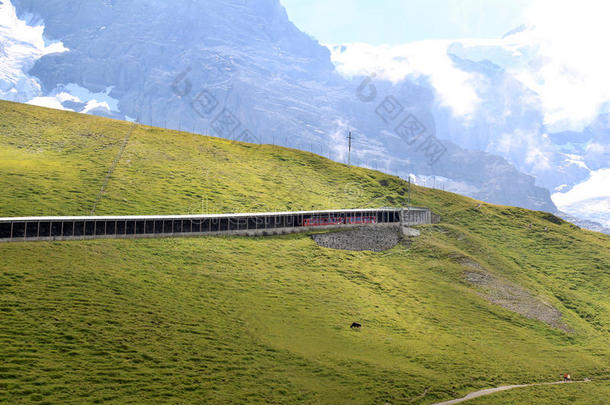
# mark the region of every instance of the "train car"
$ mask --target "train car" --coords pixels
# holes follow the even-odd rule
[[[349,217],[349,216],[345,218],[341,217],[318,217],[308,218],[303,220],[302,226],[317,226],[340,225],[347,224],[351,225],[360,224],[374,224],[378,223],[377,217],[373,216],[355,216]]]
[[[378,222],[376,217],[372,216],[358,216],[354,217],[347,217],[345,223],[350,224],[375,224]]]
[[[303,226],[321,226],[336,225],[340,225],[344,223],[344,218],[338,217],[315,217],[311,218],[307,218],[303,220]]]

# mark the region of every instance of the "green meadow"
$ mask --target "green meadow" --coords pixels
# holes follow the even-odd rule
[[[306,234],[256,238],[226,237],[15,243],[0,244],[0,403],[298,403],[427,404],[464,396],[470,391],[509,384],[554,381],[566,370],[576,379],[591,378],[593,383],[535,387],[496,394],[470,403],[605,403],[610,375],[610,237],[568,224],[546,213],[488,204],[443,191],[412,186],[412,204],[430,207],[443,218],[440,224],[420,227],[421,237],[405,241],[387,252],[351,252],[321,248]],[[0,101],[0,216],[55,215],[90,215],[126,215],[214,213],[395,206],[407,205],[407,184],[395,176],[337,163],[310,153],[275,146],[238,143],[221,139]],[[561,312],[565,331],[521,315],[488,301],[480,288],[466,281],[464,260],[475,262],[495,277],[520,286]],[[364,325],[359,332],[348,328],[354,320]]]

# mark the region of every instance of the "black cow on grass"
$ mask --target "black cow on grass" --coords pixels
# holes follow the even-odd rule
[[[352,329],[360,329],[362,325],[360,323],[354,322],[353,322],[350,327]]]

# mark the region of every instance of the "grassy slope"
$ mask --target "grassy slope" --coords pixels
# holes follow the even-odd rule
[[[422,227],[423,235],[408,249],[401,245],[386,253],[354,253],[319,248],[305,235],[258,239],[224,238],[125,240],[0,245],[0,400],[16,401],[175,400],[295,402],[400,402],[429,392],[416,403],[461,396],[469,391],[502,384],[552,380],[567,369],[575,378],[610,376],[610,237],[547,221],[544,213],[484,204],[449,193],[415,187],[413,203],[431,207],[445,219],[441,225]],[[398,205],[404,203],[406,186],[400,179],[378,172],[345,166],[308,153],[276,147],[232,143],[224,140],[137,126],[95,214],[143,214],[246,211]],[[0,101],[0,216],[88,214],[131,124]],[[470,256],[494,273],[530,289],[561,310],[574,333],[569,335],[486,302],[463,279],[464,268],[455,262],[456,255]],[[347,326],[356,319],[364,324],[362,332],[351,332]]]

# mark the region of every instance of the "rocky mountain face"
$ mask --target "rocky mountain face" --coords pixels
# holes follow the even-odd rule
[[[398,86],[373,78],[362,77],[348,80],[337,74],[327,49],[299,30],[290,22],[279,0],[134,0],[130,1],[100,0],[83,1],[75,0],[12,0],[19,16],[23,18],[35,16],[43,21],[47,40],[61,41],[67,52],[42,55],[28,73],[40,81],[42,95],[58,98],[64,108],[124,119],[133,119],[145,124],[209,134],[252,142],[271,143],[313,151],[339,161],[347,161],[347,135],[350,130],[354,136],[352,163],[404,176],[434,177],[437,186],[491,202],[549,211],[556,211],[547,189],[537,186],[534,177],[524,174],[503,158],[459,141],[464,130],[439,117],[432,88],[422,79],[405,80]],[[91,105],[80,94],[101,95],[117,102]]]

